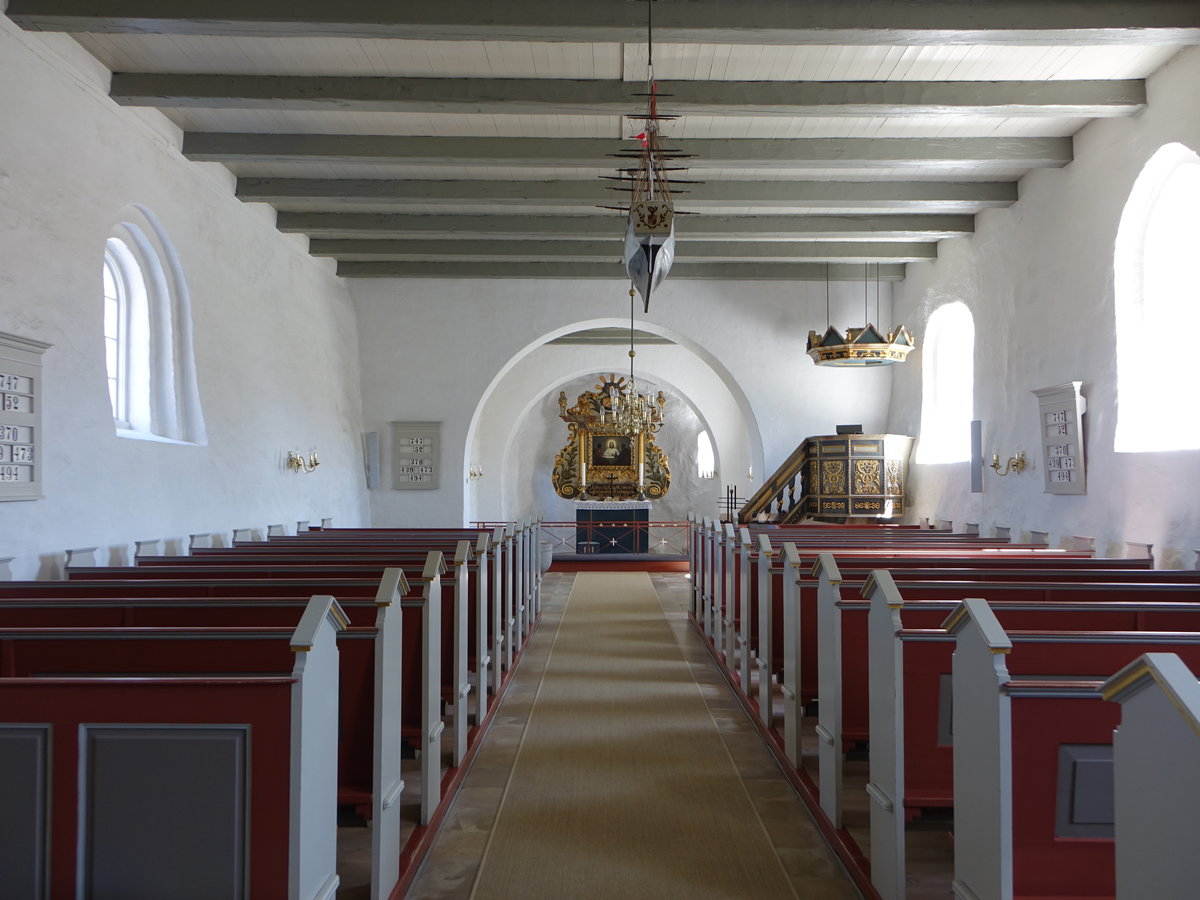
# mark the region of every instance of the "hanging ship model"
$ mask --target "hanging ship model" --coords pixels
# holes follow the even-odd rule
[[[630,195],[624,245],[624,262],[631,282],[643,300],[644,311],[648,311],[651,294],[667,277],[675,258],[675,213],[672,192],[672,185],[683,183],[672,179],[670,173],[681,171],[681,167],[669,165],[686,157],[681,151],[662,147],[660,123],[676,117],[660,115],[657,108],[658,96],[656,83],[651,79],[649,83],[648,108],[643,116],[631,117],[644,119],[644,129],[632,139],[640,141],[640,146],[624,150],[616,155],[635,164],[619,170],[619,177],[623,184],[617,189],[628,191]]]
[[[653,74],[652,39],[648,28],[648,55],[647,108],[644,113],[626,116],[632,120],[644,122],[642,131],[631,138],[640,142],[640,146],[624,148],[612,155],[629,163],[618,170],[618,176],[608,176],[622,182],[614,189],[630,193],[629,206],[605,207],[627,212],[623,257],[631,283],[643,299],[644,312],[648,312],[651,294],[667,277],[675,258],[675,212],[672,194],[672,185],[692,183],[672,178],[671,173],[687,170],[672,164],[690,156],[677,149],[663,147],[661,123],[678,117],[659,113],[657,84]]]

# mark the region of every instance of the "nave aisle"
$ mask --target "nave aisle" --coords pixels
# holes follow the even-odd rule
[[[731,694],[687,619],[689,581],[677,574],[614,573],[550,574],[543,581],[543,619],[465,784],[408,896],[422,899],[519,897],[777,897],[852,898],[858,895]]]

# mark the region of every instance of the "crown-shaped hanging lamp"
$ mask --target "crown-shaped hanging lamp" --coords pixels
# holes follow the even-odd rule
[[[817,365],[859,368],[893,364],[904,361],[915,345],[914,339],[905,326],[901,325],[893,331],[882,331],[868,321],[862,328],[847,328],[844,334],[828,323],[829,281],[827,263],[826,272],[827,327],[823,336],[810,329],[806,351]],[[868,266],[864,264],[864,321],[867,317],[867,298]],[[876,318],[879,313],[879,268],[876,264]]]

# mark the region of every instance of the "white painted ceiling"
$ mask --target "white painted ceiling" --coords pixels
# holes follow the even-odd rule
[[[607,188],[618,161],[609,159],[641,125],[624,117],[644,109],[648,50],[645,0],[405,3],[374,0],[339,5],[313,0],[177,0],[169,4],[124,0],[9,0],[7,15],[21,27],[68,32],[114,74],[113,98],[124,104],[157,107],[185,132],[184,154],[229,166],[246,201],[274,203],[282,230],[309,233],[315,254],[339,257],[339,271],[348,276],[434,275],[619,277],[623,214],[600,208],[622,200]],[[677,209],[701,214],[679,218],[676,277],[806,278],[832,264],[833,277],[862,278],[863,262],[879,262],[887,279],[936,254],[937,239],[969,232],[976,212],[1016,201],[1016,182],[1034,167],[1069,165],[1069,138],[1097,115],[1136,116],[1144,106],[1144,80],[1184,45],[1200,43],[1200,3],[913,0],[904,4],[851,0],[798,4],[775,0],[655,0],[653,76],[687,108],[665,128],[670,145],[695,155],[682,177],[702,182],[677,196]],[[744,160],[721,157],[716,141],[754,150]],[[215,82],[127,76],[230,76]],[[440,139],[414,150],[409,138]],[[599,142],[570,147],[570,138]]]

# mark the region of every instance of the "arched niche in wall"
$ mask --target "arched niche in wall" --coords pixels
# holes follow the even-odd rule
[[[558,417],[558,392],[565,389],[572,406],[581,391],[591,389],[603,374],[614,373],[628,377],[628,323],[617,320],[593,320],[560,329],[527,346],[497,375],[477,405],[469,427],[463,471],[482,468],[484,476],[470,481],[464,495],[465,521],[507,520],[539,512],[553,519],[555,509],[566,515],[571,505],[554,494],[548,475],[556,453],[567,443],[567,426]],[[657,340],[638,339],[635,371],[640,389],[662,389],[668,395],[667,423],[658,441],[671,459],[672,489],[655,514],[656,520],[686,516],[691,502],[705,505],[695,511],[711,514],[722,485],[733,483],[744,496],[749,486],[744,476],[750,465],[762,471],[762,440],[747,399],[729,373],[708,353],[652,323],[641,323],[638,328]],[[696,438],[700,430],[707,430],[714,440],[719,476],[714,480],[699,479],[695,466]],[[554,340],[563,336],[625,328],[625,342],[614,336],[606,343],[561,343]]]

